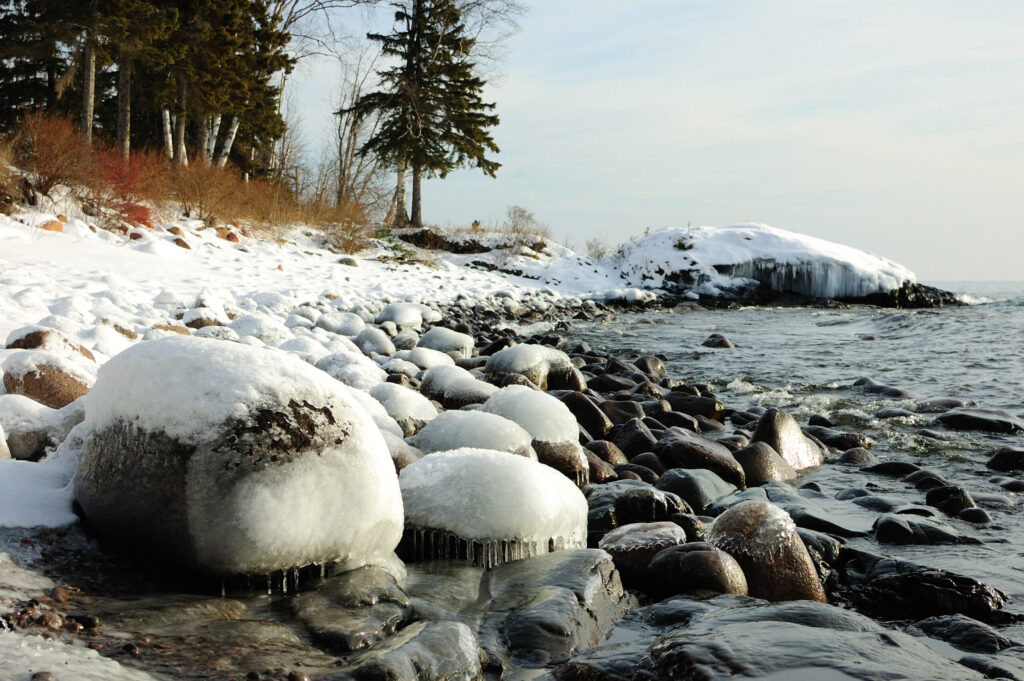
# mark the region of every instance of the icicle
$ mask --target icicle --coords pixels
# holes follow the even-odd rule
[[[286,596],[288,592],[287,585],[287,570],[282,572],[282,594]]]
[[[272,574],[267,574],[266,583],[267,581],[267,595],[270,596],[272,595]]]
[[[226,585],[224,580],[222,579],[220,583],[221,598],[225,598],[226,596]]]
[[[320,578],[321,582],[325,581],[326,575],[326,563],[321,563],[319,564],[320,572]]]

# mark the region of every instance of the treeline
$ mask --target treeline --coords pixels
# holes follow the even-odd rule
[[[179,164],[199,159],[223,165],[230,161],[245,173],[259,175],[272,166],[275,143],[285,131],[279,104],[281,76],[290,70],[295,60],[288,54],[287,3],[264,0],[0,0],[0,127],[10,131],[28,110],[59,114],[78,119],[87,142],[98,135],[126,156],[134,146],[161,150]]]

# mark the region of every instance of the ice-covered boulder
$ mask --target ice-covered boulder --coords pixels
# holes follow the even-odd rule
[[[576,481],[582,488],[589,480],[589,465],[585,454],[579,443],[579,426],[574,416],[562,402],[549,394],[518,385],[510,385],[495,392],[482,406],[483,411],[499,415],[515,422],[525,429],[533,439],[532,444],[540,462],[551,466]]]
[[[262,574],[318,562],[336,561],[347,567],[376,561],[390,554],[401,538],[402,503],[390,455],[378,428],[345,388],[325,374],[284,352],[198,338],[166,338],[136,345],[103,365],[87,403],[83,452],[75,482],[75,496],[92,528],[134,550],[215,575]]]
[[[42,350],[19,350],[8,355],[2,364],[3,382],[7,393],[23,395],[54,409],[59,409],[88,393],[95,379],[95,364],[83,358],[78,359]]]
[[[473,448],[503,451],[524,456],[536,460],[537,456],[531,445],[532,438],[528,432],[514,422],[495,414],[478,411],[447,411],[439,414],[410,439],[410,443],[426,453],[439,452],[469,447]]]
[[[437,417],[437,410],[426,397],[411,389],[394,383],[385,382],[373,387],[370,391],[370,395],[381,403],[390,415],[399,425],[403,430],[405,436],[409,436],[417,432],[428,422]]]
[[[0,395],[0,425],[6,433],[6,442],[12,458],[23,460],[37,460],[43,456],[46,447],[57,445],[65,438],[72,428],[80,422],[84,415],[80,400],[58,410],[51,408],[24,396],[15,394]]]
[[[277,319],[264,314],[255,313],[240,317],[232,321],[227,325],[242,337],[250,337],[255,338],[268,345],[277,346],[293,337],[292,331]]]
[[[368,355],[376,354],[390,356],[395,354],[396,348],[387,335],[382,330],[372,327],[366,328],[355,337],[354,341],[359,350]]]
[[[498,390],[497,386],[472,377],[464,377],[451,380],[446,386],[441,401],[446,408],[453,409],[460,409],[468,405],[484,403]]]
[[[355,314],[350,312],[329,312],[320,316],[316,321],[315,326],[340,335],[355,337],[365,329],[366,325],[362,318]]]
[[[425,371],[421,379],[420,391],[430,399],[442,400],[448,385],[454,381],[462,379],[473,381],[474,377],[468,370],[452,365],[438,365]]]
[[[423,320],[423,311],[421,305],[413,303],[391,303],[384,308],[376,317],[376,323],[393,322],[399,330],[408,328],[418,329],[422,326]]]
[[[406,514],[406,530],[402,551],[409,558],[467,559],[487,567],[556,550],[585,547],[588,509],[585,497],[571,482],[554,470],[527,458],[503,452],[467,448],[439,455],[426,456],[403,469],[399,477]]]
[[[359,390],[368,391],[386,380],[388,374],[371,360],[357,352],[338,352],[323,357],[316,362],[315,366],[337,380],[351,387]]]
[[[63,333],[55,329],[39,326],[29,326],[16,329],[9,334],[6,340],[6,349],[32,349],[43,350],[63,355],[78,354],[90,361],[96,361],[93,353],[79,343],[70,339]]]
[[[442,327],[433,327],[420,338],[418,345],[445,353],[455,352],[464,357],[471,357],[474,346],[474,340],[472,336]]]
[[[417,347],[410,350],[402,351],[395,353],[395,357],[411,362],[422,369],[428,369],[438,366],[453,365],[454,361],[451,357],[444,353],[439,351],[423,347]]]
[[[549,374],[570,375],[574,367],[568,355],[558,350],[544,346],[527,344],[508,347],[500,350],[489,357],[485,366],[486,373],[493,379],[500,379],[510,374],[520,374],[527,377],[532,382],[543,389],[547,387]]]

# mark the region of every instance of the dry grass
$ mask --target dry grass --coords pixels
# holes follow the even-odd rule
[[[302,206],[302,222],[322,230],[332,246],[345,253],[356,253],[367,246],[370,233],[370,228],[366,208],[358,203],[345,203],[337,205],[327,205],[317,202],[312,202]]]

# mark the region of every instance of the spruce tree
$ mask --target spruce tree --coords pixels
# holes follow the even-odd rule
[[[370,39],[380,43],[384,55],[397,59],[396,63],[380,73],[381,89],[362,96],[350,111],[360,118],[379,112],[381,119],[377,131],[362,147],[361,154],[371,153],[398,169],[397,200],[399,204],[395,222],[404,223],[404,172],[410,168],[413,176],[412,216],[409,222],[414,226],[422,226],[421,180],[423,175],[444,177],[456,167],[473,165],[493,177],[500,165],[485,155],[498,149],[488,129],[499,123],[492,104],[485,103],[480,95],[485,82],[475,72],[477,68],[470,55],[475,41],[467,34],[454,0],[410,0],[407,4],[397,3],[395,17],[398,27],[391,34],[368,34]]]

